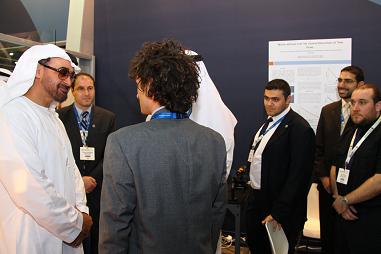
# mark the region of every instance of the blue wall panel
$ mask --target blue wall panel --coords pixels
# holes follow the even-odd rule
[[[136,99],[136,88],[134,82],[128,79],[127,74],[129,60],[145,41],[160,40],[164,38],[176,38],[186,46],[202,54],[209,72],[225,102],[237,117],[235,158],[233,168],[245,162],[250,139],[254,132],[260,125],[264,118],[264,114],[262,102],[263,88],[267,81],[268,74],[268,41],[275,40],[342,38],[353,37],[353,49],[352,62],[364,68],[367,80],[380,85],[379,62],[381,54],[381,6],[371,1],[355,0],[322,0],[318,1],[300,0],[206,0],[142,0],[138,1],[120,0],[95,0],[95,47],[96,63],[97,103],[116,112],[119,120],[119,127],[143,121]]]

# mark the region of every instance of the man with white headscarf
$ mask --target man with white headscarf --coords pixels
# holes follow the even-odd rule
[[[234,146],[234,130],[237,120],[233,114],[224,103],[216,87],[208,73],[205,65],[201,58],[199,59],[195,59],[199,68],[200,87],[198,90],[198,98],[193,104],[190,119],[197,123],[210,128],[219,133],[223,136],[226,147],[227,155],[226,168],[227,166],[226,178],[228,177],[232,166]],[[194,56],[200,56],[195,52],[190,50],[186,50],[186,54]]]
[[[39,45],[29,48],[20,58],[12,74],[5,85],[0,86],[0,196],[1,203],[0,216],[0,253],[24,254],[59,253],[83,253],[81,242],[89,233],[92,222],[91,218],[88,214],[84,185],[80,174],[73,157],[70,143],[63,125],[55,111],[55,106],[66,99],[74,73],[74,65],[65,51],[54,45]]]

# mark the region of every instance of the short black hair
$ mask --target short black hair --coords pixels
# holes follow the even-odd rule
[[[77,80],[80,76],[84,76],[88,77],[92,80],[94,87],[95,85],[95,80],[93,76],[88,73],[82,72],[80,72],[75,75],[73,80],[71,84],[71,89],[74,90],[75,86],[75,84]]]
[[[174,40],[167,39],[162,41],[152,42],[145,43],[141,49],[136,54],[130,62],[129,73],[129,77],[133,80],[140,79],[140,85],[143,90],[147,92],[147,96],[152,98],[170,111],[184,113],[188,111],[194,101],[196,101],[198,95],[197,91],[199,87],[198,67],[192,57],[187,55],[184,49],[180,43]]]
[[[284,80],[282,79],[274,79],[270,81],[269,81],[265,87],[265,90],[280,90],[282,91],[285,98],[286,100],[289,95],[290,97],[291,91],[289,84]]]
[[[360,67],[353,65],[349,66],[348,66],[342,69],[341,72],[348,72],[353,74],[354,76],[355,74],[355,78],[357,82],[357,83],[365,80],[364,74],[363,70]]]
[[[376,85],[370,83],[366,83],[366,84],[359,86],[354,90],[358,90],[371,89],[373,91],[373,95],[372,98],[375,104],[380,101],[381,101],[381,93],[379,89]]]

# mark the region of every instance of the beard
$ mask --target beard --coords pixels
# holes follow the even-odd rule
[[[52,94],[53,100],[60,103],[64,102],[67,98],[67,94],[68,94],[70,88],[65,84],[63,83],[59,83],[56,88],[55,92]]]

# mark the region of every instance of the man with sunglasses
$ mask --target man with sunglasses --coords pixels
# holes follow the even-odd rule
[[[320,230],[322,248],[322,252],[326,254],[332,254],[334,245],[334,222],[335,212],[332,206],[333,200],[330,187],[331,185],[329,176],[330,174],[330,168],[339,140],[343,133],[347,131],[353,124],[350,118],[350,100],[352,93],[356,88],[364,83],[364,74],[361,68],[353,65],[346,67],[341,70],[339,78],[337,80],[337,90],[341,100],[326,105],[322,108],[317,128],[316,137],[316,148],[314,168],[315,176],[319,178],[318,184],[319,196]]]
[[[55,110],[56,105],[66,99],[74,74],[74,66],[66,52],[55,45],[36,45],[25,51],[18,61],[15,68],[6,85],[0,87],[0,198],[1,202],[0,217],[0,253],[34,254],[47,253],[83,253],[82,244],[83,239],[89,235],[92,220],[88,213],[84,185],[79,171],[73,157],[69,140],[64,127]]]
[[[88,73],[81,72],[75,75],[71,88],[74,99],[74,103],[57,111],[64,125],[72,145],[72,149],[76,164],[80,170],[85,186],[87,201],[94,224],[92,228],[90,237],[84,241],[84,247],[85,253],[90,253],[94,254],[98,253],[98,237],[99,233],[98,226],[99,220],[100,198],[103,174],[103,163],[104,151],[108,135],[115,130],[115,114],[98,106],[93,105],[95,94],[94,78]]]

